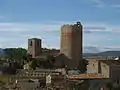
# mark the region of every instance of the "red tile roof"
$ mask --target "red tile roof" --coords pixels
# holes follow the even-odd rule
[[[104,63],[108,65],[120,65],[120,60],[97,60]]]
[[[87,74],[83,74],[75,75],[68,75],[68,78],[71,79],[100,79],[107,78],[107,77],[101,74],[91,73]]]

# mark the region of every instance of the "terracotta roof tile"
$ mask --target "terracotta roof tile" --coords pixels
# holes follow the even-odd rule
[[[108,65],[120,65],[120,60],[97,60],[99,61],[107,64]]]
[[[96,79],[99,78],[97,79],[107,78],[107,77],[101,74],[91,73],[89,74],[85,74],[73,75],[68,75],[68,78],[71,79]]]

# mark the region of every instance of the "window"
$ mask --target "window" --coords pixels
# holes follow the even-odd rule
[[[32,41],[30,41],[30,46],[32,46]]]
[[[39,41],[37,41],[37,46],[39,46]]]
[[[119,78],[117,78],[116,81],[117,84],[119,84]]]

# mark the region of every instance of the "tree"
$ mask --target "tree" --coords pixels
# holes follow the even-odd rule
[[[36,69],[37,65],[37,61],[36,60],[32,60],[31,62],[30,60],[30,66],[34,71]]]
[[[31,61],[33,59],[32,56],[33,55],[27,54],[26,60],[29,61]]]
[[[24,56],[25,57],[27,54],[27,50],[22,48],[7,48],[5,49],[4,50],[7,58],[9,58],[11,60],[22,60]]]
[[[87,70],[88,61],[84,59],[81,59],[79,63],[78,69],[82,72],[80,73],[85,73]]]
[[[47,57],[47,61],[48,59],[51,64],[55,62],[55,59],[53,55],[48,55]]]
[[[47,57],[46,64],[47,68],[53,68],[54,66],[55,61],[55,57],[52,55],[48,55]]]
[[[120,90],[120,85],[119,85],[112,90]]]
[[[110,90],[112,90],[113,87],[112,82],[108,81],[106,85],[106,87]]]

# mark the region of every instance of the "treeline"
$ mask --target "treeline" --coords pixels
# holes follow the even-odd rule
[[[7,48],[3,49],[5,53],[4,57],[5,55],[5,58],[18,60],[25,59],[23,58],[27,56],[27,49],[21,48]],[[54,49],[42,48],[42,52],[46,52],[52,50],[56,50]]]
[[[6,56],[5,54],[4,60],[7,60],[11,63],[13,64],[9,66],[12,66],[10,67],[17,68],[23,68],[24,65],[28,63],[29,63],[29,64],[34,70],[36,67],[45,68],[54,68],[55,59],[56,59],[54,56],[48,53],[44,56],[47,58],[40,58],[43,60],[38,60],[37,58],[37,60],[32,58],[31,55],[27,54],[27,50],[23,48],[7,48],[5,49],[4,49]],[[86,71],[86,66],[88,63],[86,60],[82,59],[81,61],[80,59],[79,67],[77,68],[82,69],[79,71],[84,72]],[[41,51],[45,52],[50,50],[51,49],[43,48],[43,50]]]
[[[25,57],[27,54],[27,50],[23,48],[8,48],[4,49],[5,54],[5,58],[18,60],[24,59],[22,58]]]
[[[42,60],[38,60],[37,58],[37,60],[32,58],[31,55],[27,54],[27,50],[23,48],[6,48],[5,50],[4,48],[5,56],[0,58],[2,59],[0,60],[8,61],[6,62],[11,63],[13,64],[9,66],[15,68],[23,68],[24,65],[28,63],[29,63],[32,68],[35,69],[36,67],[45,68],[50,68],[55,67],[53,65],[55,61],[55,59],[53,55],[48,54],[47,53],[45,57],[47,57],[43,60],[42,58]],[[43,48],[42,51],[45,52],[49,51],[52,49]]]

